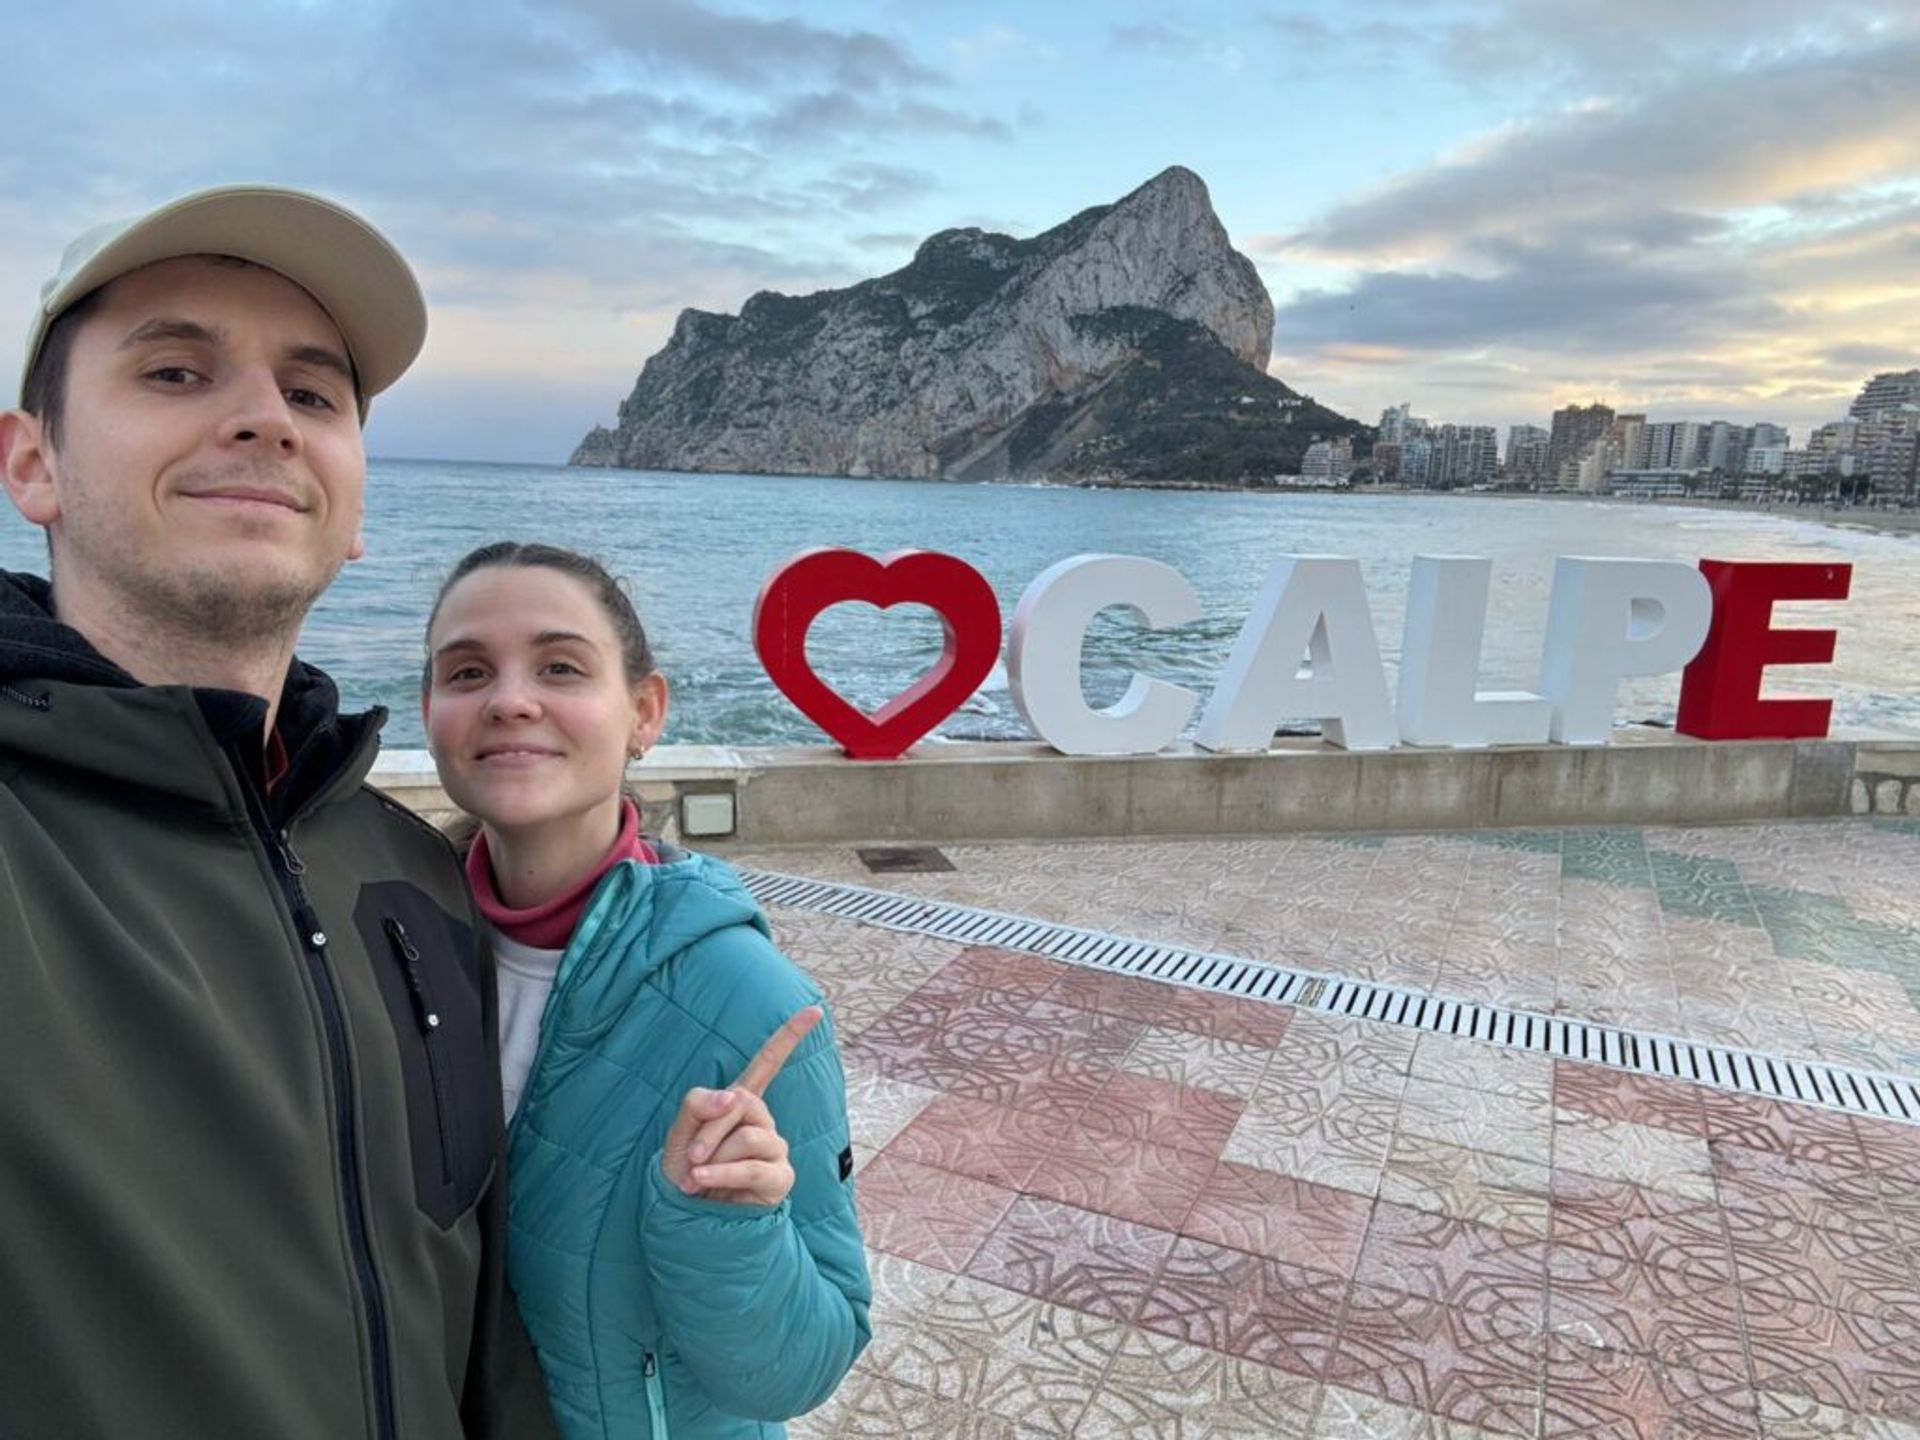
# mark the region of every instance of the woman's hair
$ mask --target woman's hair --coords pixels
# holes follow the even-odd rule
[[[576,551],[542,543],[507,540],[489,543],[470,552],[456,564],[438,590],[426,627],[429,635],[445,598],[454,585],[477,570],[490,567],[546,568],[579,580],[593,596],[613,628],[620,645],[625,679],[632,686],[657,669],[646,631],[623,586],[601,563]],[[432,662],[430,653],[423,665],[422,692],[431,689]]]

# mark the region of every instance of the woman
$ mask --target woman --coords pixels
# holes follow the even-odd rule
[[[568,1440],[731,1440],[785,1435],[781,1421],[824,1402],[867,1342],[870,1290],[853,1201],[843,1075],[817,990],[770,942],[765,920],[727,865],[641,838],[637,806],[623,791],[624,768],[660,736],[669,695],[628,597],[599,564],[557,547],[503,541],[472,552],[451,572],[430,617],[422,716],[445,791],[480,823],[466,861],[476,899],[497,933],[502,1064],[512,1166],[508,1271],[541,1361],[556,1417]]]

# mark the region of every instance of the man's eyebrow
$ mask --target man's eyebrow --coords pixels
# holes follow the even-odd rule
[[[210,345],[218,344],[224,337],[223,333],[191,320],[173,317],[157,317],[141,323],[124,339],[119,348],[123,351],[142,344],[164,341],[186,341]]]
[[[177,317],[154,317],[137,326],[120,345],[122,351],[155,342],[180,341],[215,346],[225,341],[225,332],[188,319]],[[340,353],[326,346],[301,344],[289,347],[283,354],[287,361],[323,368],[337,373],[351,384],[357,384],[357,377],[351,363]]]
[[[288,360],[337,372],[346,381],[357,386],[357,377],[349,361],[337,352],[322,346],[303,345],[290,348],[285,354]]]

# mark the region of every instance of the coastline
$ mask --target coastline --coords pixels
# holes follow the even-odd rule
[[[1570,492],[1490,491],[1427,492],[1383,489],[1378,493],[1420,494],[1425,493],[1450,493],[1466,499],[1573,501],[1614,505],[1763,513],[1862,532],[1903,537],[1920,534],[1920,509],[1897,509],[1862,506],[1839,507],[1701,497],[1640,497]],[[1355,490],[1355,494],[1375,492]]]

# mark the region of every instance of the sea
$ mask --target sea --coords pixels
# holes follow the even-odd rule
[[[1848,602],[1781,604],[1776,621],[1838,630],[1835,663],[1770,670],[1770,693],[1832,696],[1835,727],[1920,737],[1920,537],[1890,536],[1768,513],[1596,501],[1468,496],[1110,490],[862,479],[636,472],[511,464],[376,459],[369,466],[367,556],[348,567],[308,618],[299,652],[335,676],[348,707],[388,706],[387,744],[420,747],[419,687],[425,617],[444,574],[469,548],[501,538],[538,539],[592,552],[624,579],[642,614],[673,695],[666,742],[727,745],[817,743],[825,739],[771,684],[754,653],[750,623],[759,587],[784,559],[813,546],[846,546],[880,556],[906,547],[938,550],[964,559],[991,581],[1008,621],[1026,585],[1054,562],[1081,553],[1151,556],[1181,571],[1202,599],[1203,618],[1175,630],[1145,632],[1117,609],[1101,615],[1087,638],[1084,688],[1095,705],[1117,700],[1135,670],[1208,693],[1267,571],[1284,554],[1339,554],[1359,559],[1388,670],[1397,666],[1410,564],[1415,553],[1486,555],[1493,575],[1481,688],[1528,689],[1536,682],[1555,556],[1572,555],[1849,562],[1855,569]],[[807,642],[813,668],[855,703],[871,711],[923,673],[940,651],[941,625],[925,608],[844,605],[821,616]],[[1029,737],[999,668],[932,741]],[[1679,677],[1632,679],[1621,687],[1619,720],[1672,723]],[[0,568],[44,570],[41,533],[0,506]]]

